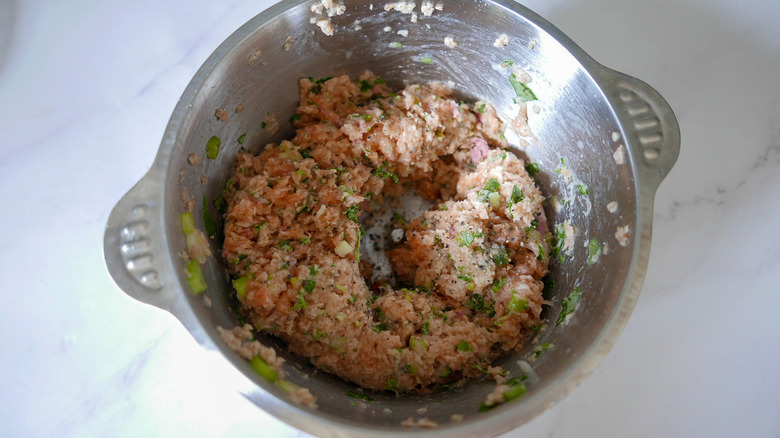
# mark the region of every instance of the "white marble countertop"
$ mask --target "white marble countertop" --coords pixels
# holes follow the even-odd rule
[[[194,385],[217,366],[172,316],[125,297],[109,277],[103,259],[103,233],[110,209],[150,167],[170,114],[195,71],[225,37],[272,3],[268,1],[31,1],[3,0],[0,4],[0,200],[6,211],[0,220],[0,288],[4,298],[0,311],[0,436],[60,436],[195,437],[306,436],[265,414],[238,394],[212,383]],[[776,437],[780,434],[780,235],[774,228],[780,218],[780,2],[760,0],[529,0],[525,4],[555,24],[601,63],[647,81],[669,101],[680,122],[683,141],[678,163],[657,192],[652,253],[641,298],[619,342],[591,377],[558,405],[506,436],[605,437]]]

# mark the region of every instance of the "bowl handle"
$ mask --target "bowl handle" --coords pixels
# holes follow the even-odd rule
[[[114,281],[126,294],[139,301],[170,311],[175,303],[171,289],[171,264],[163,249],[168,245],[164,242],[162,206],[163,183],[159,177],[160,173],[152,169],[119,201],[110,214],[104,236],[104,255],[108,270]]]
[[[607,82],[606,91],[623,126],[626,144],[630,147],[640,178],[650,184],[653,190],[659,185],[674,165],[678,157],[681,142],[679,124],[669,104],[657,91],[643,81],[616,71],[607,69],[607,73],[613,78]]]

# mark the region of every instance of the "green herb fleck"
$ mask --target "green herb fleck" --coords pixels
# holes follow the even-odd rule
[[[243,144],[246,138],[246,133],[245,133],[240,136],[239,135],[238,142],[239,144]]]
[[[292,310],[299,309],[304,309],[308,306],[307,305],[304,295],[300,292],[299,291],[296,304],[291,308]]]
[[[463,340],[461,340],[458,344],[456,348],[457,351],[462,352],[469,352],[473,351],[473,349],[467,341]]]
[[[510,202],[514,204],[518,203],[524,199],[524,195],[522,190],[518,187],[515,185],[514,187],[513,185],[513,190],[510,198]]]
[[[268,122],[264,121],[262,122],[261,123],[261,129],[266,129],[267,125],[267,123]]]
[[[346,393],[347,397],[348,397],[365,401],[370,402],[375,402],[376,400],[369,396],[365,394],[352,390],[347,390]]]
[[[555,227],[553,237],[553,247],[551,251],[551,257],[558,257],[560,262],[562,262],[566,259],[563,253],[563,250],[566,238],[566,233],[565,228],[563,224],[560,224]]]
[[[552,344],[546,343],[539,345],[535,348],[533,352],[535,357],[539,357],[542,355],[543,351],[548,351]]]
[[[481,103],[481,104],[477,106],[475,110],[476,112],[481,114],[485,113],[487,108],[485,103]]]
[[[589,265],[594,264],[598,259],[602,251],[602,249],[598,241],[594,238],[595,239],[591,239],[588,245],[588,257],[587,261]]]
[[[419,60],[423,63],[426,64],[432,64],[433,61],[432,58],[428,57],[423,57]]]
[[[359,211],[360,207],[358,203],[346,209],[348,210],[345,211],[345,216],[350,220],[358,224],[358,220],[357,215]]]
[[[474,233],[469,230],[465,230],[460,232],[457,236],[457,242],[460,247],[465,247],[470,246],[473,242],[475,237]]]
[[[399,42],[391,42],[390,44],[389,42],[389,47],[392,48],[401,48],[402,46],[403,45]]]
[[[506,60],[501,62],[501,67],[506,68],[510,67],[514,65],[514,61],[512,60]]]
[[[216,159],[219,153],[221,144],[221,140],[216,136],[212,136],[207,142],[206,149],[208,159]]]
[[[309,269],[310,276],[316,276],[319,271],[319,269],[317,265],[312,265],[314,266],[310,266]]]
[[[308,294],[312,294],[313,291],[316,286],[316,281],[308,279],[304,279],[303,281],[302,279],[302,289]]]
[[[536,174],[540,172],[540,167],[538,163],[527,163],[525,167],[526,170],[532,178],[535,174]]]
[[[299,115],[295,114],[294,114],[289,119],[290,124],[294,124],[294,123],[302,118]]]
[[[493,246],[489,252],[493,261],[496,265],[498,267],[504,266],[510,263],[509,253],[505,246]]]
[[[293,249],[293,247],[289,240],[290,239],[285,239],[278,244],[278,247],[283,250],[287,250],[289,251]]]
[[[521,82],[518,81],[516,75],[512,73],[509,78],[511,84],[515,91],[517,96],[516,100],[519,100],[523,102],[535,101],[537,98],[531,89]]]
[[[574,312],[581,298],[582,293],[582,289],[576,287],[569,295],[568,297],[562,300],[562,304],[561,309],[556,322],[556,326],[560,325],[566,318],[570,314]]]
[[[579,193],[583,195],[589,195],[589,189],[588,185],[583,183],[584,184],[579,184],[577,187]]]
[[[429,321],[426,321],[422,326],[421,330],[421,334],[426,335],[430,334],[430,325]]]
[[[388,381],[388,389],[392,390],[397,392],[401,390],[400,386],[398,384],[397,379],[393,378],[390,378]]]
[[[395,173],[391,172],[386,169],[388,164],[387,162],[383,162],[383,163],[379,168],[375,170],[373,174],[383,179],[392,178],[395,183],[399,183],[399,178]]]
[[[494,178],[489,178],[482,190],[478,191],[478,200],[482,202],[486,202],[490,200],[489,199],[491,193],[497,193],[500,187],[500,183]]]
[[[494,279],[492,283],[491,288],[494,293],[496,293],[504,286],[506,282],[506,278],[502,278],[500,279]]]

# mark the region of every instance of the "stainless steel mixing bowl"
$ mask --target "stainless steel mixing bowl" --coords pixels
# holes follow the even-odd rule
[[[112,210],[105,234],[104,247],[107,266],[117,285],[131,297],[171,312],[205,348],[220,351],[249,384],[241,391],[258,406],[299,429],[322,436],[491,436],[525,423],[565,396],[597,366],[617,339],[635,305],[646,270],[650,247],[654,191],[677,159],[680,139],[677,121],[665,100],[647,84],[599,65],[559,30],[531,11],[511,1],[443,0],[443,8],[425,17],[417,0],[417,19],[395,10],[385,11],[383,2],[344,1],[345,13],[330,18],[336,32],[327,37],[310,19],[327,17],[312,11],[313,0],[282,1],[252,19],[221,44],[195,75],[174,110],[152,169]],[[516,136],[508,137],[521,154],[542,166],[536,180],[546,194],[568,200],[559,211],[550,203],[546,209],[551,225],[569,220],[578,231],[572,254],[563,262],[552,263],[550,278],[556,286],[544,293],[554,303],[542,314],[549,321],[532,346],[495,362],[515,374],[522,372],[517,361],[528,360],[538,378],[529,382],[527,395],[482,414],[477,409],[494,386],[487,378],[458,388],[425,395],[372,394],[374,402],[359,404],[345,394],[355,386],[313,369],[309,363],[286,352],[283,345],[273,338],[261,338],[282,352],[290,381],[308,387],[318,397],[319,409],[301,408],[291,403],[279,389],[258,376],[244,361],[222,343],[214,328],[236,326],[231,289],[216,242],[211,243],[215,255],[203,267],[209,289],[198,297],[188,291],[183,261],[178,255],[186,246],[178,218],[185,209],[180,197],[184,188],[197,200],[195,215],[202,228],[202,199],[214,200],[223,190],[239,147],[238,137],[247,132],[245,147],[256,152],[266,144],[291,136],[293,129],[287,120],[294,112],[299,98],[297,78],[311,76],[357,75],[368,68],[396,87],[412,82],[447,81],[466,99],[492,101],[503,119],[510,121],[517,111],[508,70],[498,64],[511,59],[533,77],[530,86],[540,100],[529,103],[529,124],[539,141],[524,148]],[[567,323],[555,326],[562,300],[576,287],[584,291],[576,311]],[[194,166],[186,162],[190,152],[203,156],[207,140],[214,134],[223,140],[219,157]],[[425,417],[438,423],[434,429],[403,429],[401,420]],[[609,248],[591,265],[586,243],[593,239]],[[272,114],[281,128],[274,135],[260,124]],[[617,244],[616,229],[628,225],[629,234],[624,246]],[[626,164],[617,164],[614,151],[623,144]],[[505,48],[493,47],[500,33],[511,39]],[[227,123],[215,119],[217,108],[230,112]],[[563,158],[573,177],[557,172]],[[551,347],[537,358],[534,349],[544,343]],[[580,182],[590,187],[588,196],[576,192]],[[459,43],[454,49],[443,44],[448,35]],[[462,422],[451,422],[451,414],[464,414]],[[614,214],[607,209],[610,202],[618,203]]]

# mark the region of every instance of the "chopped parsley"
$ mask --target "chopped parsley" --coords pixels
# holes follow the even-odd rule
[[[373,174],[383,179],[392,178],[395,183],[399,183],[399,179],[396,174],[386,169],[388,163],[384,161],[381,166],[375,170]]]
[[[300,292],[299,291],[296,304],[291,308],[292,310],[299,309],[304,309],[308,306],[307,305],[304,295]]]
[[[288,251],[293,249],[293,247],[289,240],[290,239],[285,239],[278,244],[278,247],[283,250],[288,250]]]
[[[498,267],[504,266],[510,263],[509,253],[505,246],[498,245],[491,248],[489,252],[493,261],[496,265]]]
[[[294,114],[289,119],[290,124],[294,124],[294,123],[302,118],[299,115],[295,114]]]
[[[346,209],[348,210],[345,211],[345,216],[350,220],[356,223],[360,223],[358,221],[357,215],[359,211],[360,207],[358,203]]]
[[[421,332],[421,334],[426,335],[430,334],[430,323],[431,322],[427,321],[422,325]]]
[[[469,352],[473,351],[473,349],[469,343],[465,340],[461,340],[456,347],[456,350],[460,352]]]
[[[551,251],[551,257],[558,257],[560,262],[562,262],[566,259],[563,253],[564,244],[566,239],[566,233],[565,228],[563,224],[560,224],[555,227],[553,237],[553,247]]]
[[[589,265],[594,264],[598,259],[602,251],[602,249],[598,241],[593,237],[588,244],[588,257],[587,261]]]
[[[515,100],[519,100],[523,102],[535,101],[537,98],[531,89],[517,79],[516,74],[512,73],[509,78],[510,83],[515,91],[517,96]]]
[[[366,92],[370,91],[373,87],[373,85],[369,82],[365,80],[359,80],[358,84],[360,88],[361,92]]]
[[[302,279],[302,289],[308,294],[312,294],[313,291],[316,286],[316,281],[308,279],[304,279],[303,281]]]
[[[346,393],[347,397],[348,397],[365,401],[369,402],[373,402],[377,401],[373,398],[365,394],[352,390],[347,390]]]
[[[510,198],[510,202],[514,204],[518,203],[524,199],[524,195],[522,190],[518,187],[515,185],[514,187],[513,185],[513,190]]]
[[[535,174],[536,174],[540,172],[540,167],[538,163],[527,163],[525,167],[526,170],[532,178]]]
[[[569,295],[568,297],[562,300],[561,310],[559,314],[556,322],[556,326],[560,325],[566,318],[570,314],[574,312],[581,298],[582,293],[582,289],[576,287]]]
[[[311,277],[316,276],[319,271],[319,269],[317,265],[314,265],[309,267],[309,273]]]

